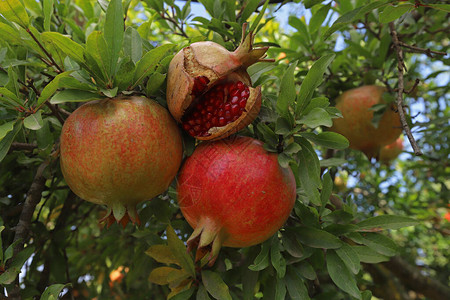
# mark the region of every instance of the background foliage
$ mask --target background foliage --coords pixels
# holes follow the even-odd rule
[[[50,0],[0,0],[0,233],[0,298],[23,299],[81,299],[350,299],[449,299],[448,236],[450,232],[448,143],[449,95],[448,59],[450,6],[439,1],[292,1],[240,1],[199,0],[197,4],[190,1]],[[192,231],[180,213],[173,184],[165,194],[138,206],[143,225],[105,228],[98,221],[104,213],[104,208],[81,200],[73,194],[65,183],[58,165],[58,139],[64,119],[83,102],[118,95],[140,94],[153,98],[165,107],[165,79],[170,59],[179,49],[195,41],[212,40],[232,50],[238,46],[244,21],[257,33],[257,44],[273,46],[268,53],[275,63],[260,63],[248,68],[254,85],[263,85],[263,107],[256,121],[241,133],[264,141],[267,150],[280,152],[279,161],[282,166],[293,168],[299,190],[295,208],[283,229],[263,244],[243,249],[223,248],[215,267],[201,269],[194,264],[183,243]],[[404,54],[404,102],[410,126],[423,155],[417,158],[405,138],[406,152],[388,165],[367,159],[361,152],[347,149],[347,139],[326,130],[340,114],[333,106],[333,99],[343,91],[366,84],[386,85],[394,98],[399,85],[398,50],[393,46],[392,31],[397,32]],[[188,156],[195,146],[194,139],[184,136],[184,152]],[[197,16],[200,7],[208,12]]]

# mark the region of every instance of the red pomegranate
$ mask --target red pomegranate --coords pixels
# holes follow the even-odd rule
[[[196,42],[184,48],[175,55],[169,66],[167,81],[167,101],[170,112],[174,117],[190,135],[202,140],[214,140],[224,138],[240,130],[252,122],[258,114],[261,106],[261,87],[252,88],[250,78],[246,70],[248,66],[260,61],[274,61],[263,59],[268,47],[253,49],[253,33],[246,34],[246,23],[243,28],[243,32],[241,44],[234,52],[230,52],[222,46],[211,41]]]
[[[379,155],[379,160],[382,162],[387,163],[395,159],[403,150],[403,138],[399,137],[396,141],[392,143],[381,148]]]
[[[149,200],[166,190],[176,174],[180,166],[182,157],[182,143],[179,129],[167,110],[152,100],[141,97],[122,97],[124,98],[106,99],[87,103],[75,110],[66,121],[61,131],[60,157],[61,169],[67,183],[74,193],[86,201],[106,205],[109,209],[106,219],[109,225],[116,219],[125,226],[130,218],[133,223],[140,223],[136,210],[136,205],[145,200]]]
[[[209,253],[207,260],[212,265],[216,259],[221,246],[236,247],[247,247],[263,242],[274,234],[286,221],[294,205],[296,197],[296,185],[294,176],[291,169],[282,168],[278,163],[277,154],[267,152],[260,141],[247,137],[232,137],[218,141],[201,143],[190,157],[185,162],[179,174],[177,188],[179,205],[185,218],[195,230],[188,241],[188,250],[197,247],[196,260],[200,259]]]
[[[402,132],[400,120],[399,116],[394,106],[387,108],[381,119],[377,128],[372,124],[373,112],[370,108],[376,104],[384,103],[382,96],[387,90],[383,87],[373,85],[369,86],[364,86],[346,91],[336,99],[336,107],[342,112],[343,118],[334,119],[333,125],[330,130],[344,135],[350,141],[350,148],[363,151],[369,158],[377,156],[382,146],[389,144],[395,141]]]

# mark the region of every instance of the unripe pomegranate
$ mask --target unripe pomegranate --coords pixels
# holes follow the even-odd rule
[[[182,157],[182,143],[179,129],[167,110],[154,101],[143,97],[125,97],[95,101],[83,105],[73,112],[64,124],[61,134],[60,157],[61,169],[67,183],[74,193],[83,199],[93,203],[106,205],[109,209],[106,218],[109,226],[115,219],[125,226],[130,218],[133,223],[140,223],[136,210],[136,205],[145,200],[149,200],[166,190],[176,174],[180,166]]]
[[[219,44],[209,41],[196,42],[184,48],[177,53],[170,63],[167,78],[167,101],[170,112],[174,117],[190,135],[202,140],[212,140],[224,138],[244,128],[254,120],[259,112],[261,104],[261,87],[252,88],[250,78],[246,70],[248,66],[260,61],[274,61],[263,59],[268,47],[253,49],[253,33],[246,34],[246,23],[243,27],[243,32],[241,44],[234,52],[230,52]]]
[[[206,258],[210,265],[214,263],[221,246],[236,247],[247,247],[263,242],[273,235],[286,221],[294,205],[296,197],[296,185],[293,173],[289,168],[282,168],[278,163],[277,154],[267,152],[260,141],[247,137],[233,137],[217,141],[201,143],[194,152],[185,162],[179,174],[177,188],[179,205],[186,220],[195,229],[188,241],[188,250],[198,247],[196,257],[197,261],[209,253]]]
[[[377,128],[372,123],[373,113],[370,109],[373,105],[383,103],[382,95],[387,90],[383,87],[372,85],[349,90],[340,95],[336,100],[336,107],[342,112],[343,118],[334,119],[333,125],[330,130],[344,135],[350,142],[350,148],[362,151],[370,158],[377,156],[381,147],[395,141],[401,133],[401,125],[399,116],[394,106],[387,108],[382,117]]]
[[[379,160],[382,162],[387,163],[395,159],[403,150],[403,138],[399,137],[396,141],[392,143],[381,148],[379,155]]]

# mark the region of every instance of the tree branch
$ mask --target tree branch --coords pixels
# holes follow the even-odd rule
[[[408,124],[406,120],[404,109],[403,99],[404,85],[404,76],[403,78],[404,64],[403,53],[393,22],[390,22],[389,25],[391,33],[392,39],[396,52],[398,63],[398,80],[397,103],[397,107],[403,129],[408,138],[416,156],[419,156],[423,154],[419,148],[412,134]]]
[[[383,263],[391,272],[397,276],[404,285],[410,289],[420,293],[431,299],[439,300],[446,299],[450,299],[450,288],[437,280],[427,276],[422,275],[418,269],[408,263],[400,257],[397,256],[390,259],[390,261]]]
[[[401,41],[398,41],[398,44],[401,46],[409,49],[416,53],[423,53],[427,55],[427,56],[431,58],[435,57],[431,54],[441,55],[445,56],[448,54],[445,52],[435,51],[428,49],[430,48],[426,49],[410,45],[407,44]]]
[[[26,199],[24,203],[22,211],[17,226],[15,227],[15,231],[14,242],[19,241],[15,247],[13,252],[15,257],[23,249],[26,241],[28,237],[32,218],[34,212],[37,205],[41,199],[42,192],[44,191],[45,187],[46,178],[44,176],[44,172],[52,160],[48,159],[43,162],[38,168],[32,183],[29,190],[28,190]],[[14,287],[9,294],[10,299],[21,299],[20,291],[20,287],[17,279]]]

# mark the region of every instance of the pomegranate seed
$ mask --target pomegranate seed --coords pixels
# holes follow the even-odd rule
[[[240,91],[238,89],[234,89],[230,94],[230,96],[235,97],[233,96],[238,96]]]
[[[235,115],[239,113],[239,105],[237,104],[233,104],[231,107],[231,112],[234,116]]]
[[[250,92],[249,88],[239,80],[238,82],[229,82],[216,85],[203,95],[196,99],[196,104],[185,117],[182,126],[191,136],[209,136],[208,130],[212,127],[220,127],[235,121],[241,116],[245,108]],[[206,76],[198,76],[195,80],[192,94],[195,96],[201,94],[207,87],[209,80]]]
[[[241,97],[249,98],[248,97],[250,93],[249,90],[245,90],[241,92]]]

